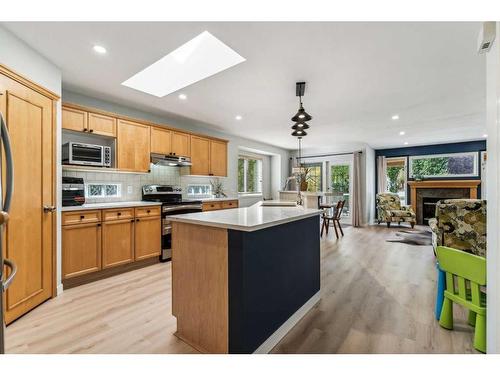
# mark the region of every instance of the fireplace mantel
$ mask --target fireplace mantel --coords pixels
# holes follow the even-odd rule
[[[424,181],[408,181],[408,185],[410,186],[410,190],[411,204],[414,211],[416,212],[417,208],[416,206],[417,202],[417,189],[450,188],[466,188],[470,189],[470,199],[477,199],[477,191],[478,187],[481,182],[480,180],[426,180]]]

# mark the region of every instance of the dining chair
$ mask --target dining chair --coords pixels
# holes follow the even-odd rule
[[[339,200],[336,205],[322,205],[324,210],[322,218],[321,238],[325,229],[328,236],[329,227],[331,221],[334,227],[337,239],[339,238],[338,229],[343,237],[344,235],[340,222],[340,218],[345,204],[345,200]],[[334,208],[332,215],[329,215],[328,212],[330,208]]]

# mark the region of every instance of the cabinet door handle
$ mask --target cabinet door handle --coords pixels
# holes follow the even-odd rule
[[[83,215],[82,215],[80,216],[80,220],[82,220],[86,217]]]
[[[85,132],[88,130],[85,128],[82,130]]]
[[[93,133],[93,129],[90,129],[89,132],[92,133]]]
[[[135,220],[133,219],[131,220],[132,224]],[[138,220],[137,219],[137,221],[138,221]]]
[[[101,227],[101,223],[99,223],[98,222],[97,227]]]
[[[152,212],[148,209],[147,212],[148,213]]]
[[[121,212],[117,212],[117,216],[121,216]]]
[[[139,222],[141,220],[137,218],[136,221]]]

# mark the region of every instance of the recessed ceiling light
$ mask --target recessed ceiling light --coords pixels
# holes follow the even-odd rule
[[[487,134],[483,134],[483,137],[486,138],[489,136]]]
[[[405,135],[405,131],[400,131],[399,134],[401,136]]]
[[[234,119],[238,120],[242,120],[242,116],[240,115],[238,115],[234,117],[236,118]]]
[[[236,65],[247,60],[241,56],[207,31],[205,31],[136,74],[122,83],[122,85],[159,97],[162,97]]]
[[[404,145],[408,145],[408,142],[404,142]]]
[[[395,114],[397,115],[393,115],[392,118],[391,116],[392,120],[398,120],[399,119],[399,115]]]
[[[179,94],[178,97],[180,100],[185,100],[187,99],[187,95],[185,94]]]
[[[107,51],[105,47],[98,45],[94,45],[93,48],[94,51],[100,54],[105,54]]]

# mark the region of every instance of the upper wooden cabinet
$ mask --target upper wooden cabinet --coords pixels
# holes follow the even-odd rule
[[[149,171],[150,159],[150,126],[120,119],[118,120],[117,139],[117,160],[118,168],[123,170],[138,171],[145,172]]]
[[[227,176],[227,143],[225,142],[196,136],[192,135],[191,138],[191,160],[192,164],[191,169],[191,174],[194,175],[223,176]]]
[[[88,113],[88,132],[100,135],[108,136],[112,137],[116,137],[116,118],[95,113]]]
[[[227,176],[227,143],[222,141],[210,140],[210,175],[219,176]]]
[[[87,112],[71,108],[62,107],[62,128],[75,131],[87,131],[88,128],[87,123],[88,119],[87,116]]]
[[[209,139],[196,136],[191,136],[191,174],[196,175],[209,175],[210,171],[210,141]]]
[[[171,151],[173,155],[180,156],[185,156],[190,157],[191,153],[190,135],[185,133],[173,131],[172,132],[171,147]]]
[[[167,154],[167,155],[171,153],[171,147],[172,135],[170,130],[157,128],[155,127],[151,127],[151,153]]]

